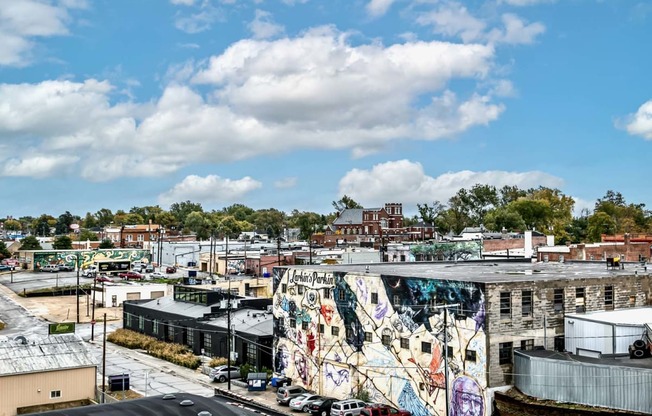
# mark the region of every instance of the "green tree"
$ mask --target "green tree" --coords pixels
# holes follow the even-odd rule
[[[22,229],[22,225],[20,221],[12,219],[9,219],[4,222],[4,226],[5,230],[10,231],[17,231]]]
[[[516,201],[511,202],[507,207],[520,215],[524,222],[527,229],[547,230],[551,220],[552,215],[552,211],[549,204],[545,201],[541,200],[526,198],[521,198]]]
[[[500,232],[500,231],[505,230],[510,232],[517,231],[522,231],[526,228],[524,220],[518,212],[508,207],[500,207],[490,211],[485,215],[484,224],[487,229]]]
[[[205,240],[209,238],[213,227],[208,215],[205,213],[196,211],[192,212],[186,217],[184,229],[192,231],[196,233],[196,238],[200,240]]]
[[[21,240],[21,243],[20,250],[42,250],[42,248],[38,240],[35,236],[27,236]]]
[[[97,234],[89,230],[86,229],[82,229],[84,230],[81,230],[77,238],[81,241],[98,241],[98,237]]]
[[[171,212],[164,211],[155,216],[154,223],[162,226],[166,228],[177,227],[179,226],[179,221]]]
[[[87,212],[81,224],[83,228],[93,228],[98,226],[98,221],[96,217],[91,213]]]
[[[587,241],[588,231],[588,226],[589,212],[587,209],[583,209],[579,217],[573,218],[570,224],[566,228],[568,239],[566,240],[561,240],[557,243],[561,244],[565,244],[566,242],[575,243],[581,243]]]
[[[55,226],[55,234],[58,235],[68,234],[70,231],[70,225],[74,223],[74,218],[72,214],[68,211],[64,212],[66,213],[60,215],[57,220]]]
[[[609,190],[603,198],[597,200],[594,212],[594,214],[601,212],[606,214],[612,219],[615,224],[615,228],[614,233],[639,232],[647,231],[650,224],[650,214],[644,208],[645,204],[628,204],[620,193]]]
[[[604,212],[600,211],[588,218],[587,237],[591,242],[597,242],[601,241],[601,234],[611,235],[615,234],[617,227],[616,221],[611,216]]]
[[[276,238],[281,236],[286,223],[286,217],[284,213],[273,208],[269,208],[271,209],[259,210],[256,213],[255,224],[256,230],[263,231],[271,238]]]
[[[445,232],[449,231],[448,226],[446,223],[446,206],[438,201],[434,201],[432,205],[424,204],[417,204],[418,211],[421,218],[424,223],[433,225],[437,230],[441,232]]]
[[[95,217],[97,221],[97,222],[96,226],[103,227],[107,226],[108,225],[114,220],[114,216],[111,210],[106,208],[103,208],[96,212]]]
[[[203,213],[204,211],[200,203],[193,203],[189,201],[175,203],[171,204],[169,212],[177,218],[178,222],[178,228],[183,229],[186,219],[189,214],[193,212],[198,212]]]
[[[53,248],[56,249],[72,249],[72,241],[70,237],[66,235],[62,235],[55,238],[53,244]]]
[[[308,242],[318,230],[323,229],[322,216],[319,214],[312,212],[299,212],[294,210],[288,222],[291,226],[299,228],[299,238]]]
[[[243,221],[252,222],[252,219],[255,213],[255,210],[244,205],[240,204],[234,204],[230,206],[223,209],[222,212],[226,215],[232,216],[239,221]]]
[[[33,221],[32,228],[37,235],[46,236],[51,236],[51,228],[55,226],[57,221],[54,217],[46,214],[42,214],[41,216]]]
[[[233,239],[237,238],[242,231],[241,227],[241,223],[235,217],[228,215],[222,217],[216,225],[217,230],[224,236]]]
[[[8,249],[5,243],[5,242],[0,240],[0,259],[10,258],[11,256],[11,254]]]
[[[344,195],[339,201],[333,201],[332,204],[336,211],[336,212],[340,212],[346,209],[360,209],[364,207],[358,203],[348,196]]]
[[[165,211],[159,206],[157,205],[155,206],[132,207],[129,212],[130,213],[139,215],[143,221],[138,224],[148,224],[150,220],[155,224],[155,217]]]
[[[512,202],[518,200],[518,199],[527,195],[526,191],[520,189],[516,186],[505,185],[498,191],[499,199],[499,206],[506,206]]]
[[[105,239],[101,241],[98,247],[101,249],[110,249],[115,248],[114,243],[109,239]]]

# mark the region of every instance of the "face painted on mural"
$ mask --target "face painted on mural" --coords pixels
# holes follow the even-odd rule
[[[306,357],[301,353],[295,350],[294,356],[294,360],[295,368],[299,376],[307,386],[309,380],[308,369],[308,365]]]
[[[484,400],[482,392],[476,381],[466,376],[461,376],[456,379],[453,384],[452,389],[451,408],[453,416],[479,416],[484,415]]]
[[[326,324],[330,326],[332,319],[334,313],[334,309],[329,305],[322,305],[320,311],[321,314],[324,319]]]

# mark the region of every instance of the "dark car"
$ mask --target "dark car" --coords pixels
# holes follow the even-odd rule
[[[310,404],[308,408],[308,412],[313,415],[326,416],[330,416],[330,409],[332,404],[336,401],[338,401],[338,399],[330,397],[325,397],[321,399]]]
[[[288,406],[291,399],[292,399],[300,395],[309,392],[305,388],[298,386],[287,386],[278,388],[277,393],[277,401],[280,405],[284,405]]]
[[[166,269],[166,273],[170,274],[175,273],[177,272],[176,268],[172,266],[168,266]]]

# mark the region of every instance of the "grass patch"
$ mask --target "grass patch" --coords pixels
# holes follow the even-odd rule
[[[228,361],[229,360],[225,357],[213,357],[207,365],[212,368],[223,365],[227,365]]]
[[[201,365],[201,359],[193,354],[187,346],[160,341],[153,337],[142,334],[126,329],[118,329],[107,336],[107,340],[115,344],[131,349],[143,349],[153,356],[187,368],[196,369]]]

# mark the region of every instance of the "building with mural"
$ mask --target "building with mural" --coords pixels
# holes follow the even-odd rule
[[[541,348],[564,350],[564,313],[626,308],[645,305],[650,297],[652,278],[642,270],[609,270],[602,264],[491,262],[430,263],[388,263],[274,268],[274,369],[318,394],[346,398],[365,390],[373,402],[385,402],[411,411],[414,416],[445,415],[447,387],[451,414],[487,415],[491,413],[491,400],[493,389],[512,384],[513,350]],[[473,413],[461,413],[463,409],[473,409]]]
[[[22,250],[18,252],[20,263],[26,265],[27,270],[37,270],[46,265],[54,265],[79,266],[80,270],[87,268],[97,261],[104,260],[128,260],[134,262],[138,261],[146,263],[151,261],[151,255],[149,250],[137,249],[100,249],[96,250]]]

